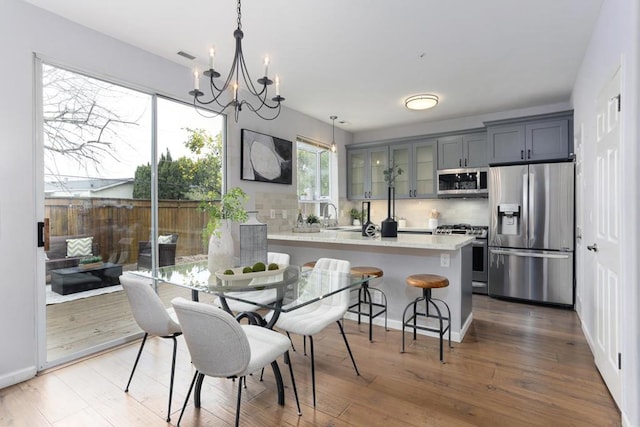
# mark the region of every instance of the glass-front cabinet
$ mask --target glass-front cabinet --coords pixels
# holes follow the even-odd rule
[[[436,177],[437,139],[428,139],[409,143],[405,143],[397,145],[390,145],[390,157],[394,163],[404,171],[404,173],[396,177],[395,186],[395,194],[396,198],[429,198],[436,197]]]
[[[376,199],[385,199],[387,196],[387,185],[384,179],[384,170],[388,167],[389,151],[389,147],[386,145],[369,148],[353,149],[347,149],[347,197],[351,200]]]

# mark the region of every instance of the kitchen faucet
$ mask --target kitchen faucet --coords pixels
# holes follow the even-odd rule
[[[338,214],[337,207],[332,203],[327,203],[324,207],[322,215],[324,219],[324,225],[325,227],[336,226],[338,225]],[[331,219],[330,221],[331,215],[328,211],[329,206],[333,207],[335,214],[335,219],[332,223]]]

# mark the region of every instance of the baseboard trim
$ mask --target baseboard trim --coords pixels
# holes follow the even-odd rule
[[[0,376],[0,389],[23,382],[32,378],[36,376],[37,371],[35,366],[32,366]]]

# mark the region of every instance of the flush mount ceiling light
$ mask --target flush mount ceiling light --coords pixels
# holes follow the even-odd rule
[[[418,94],[420,95],[409,96],[405,101],[405,105],[407,109],[414,110],[424,110],[429,109],[435,107],[438,103],[439,99],[436,95],[428,94]]]
[[[211,48],[209,54],[209,69],[203,72],[203,75],[209,78],[211,94],[211,99],[207,100],[202,99],[204,93],[199,90],[199,74],[197,70],[194,71],[194,89],[188,93],[194,97],[194,106],[201,105],[217,104],[221,109],[220,113],[232,106],[236,123],[243,106],[245,106],[261,118],[265,120],[273,120],[280,114],[281,102],[286,99],[280,96],[279,77],[275,76],[275,96],[269,99],[267,95],[268,87],[274,83],[268,76],[269,57],[265,58],[264,64],[265,68],[264,77],[257,79],[258,87],[252,82],[248,72],[242,50],[242,41],[243,35],[241,20],[241,1],[237,0],[237,28],[234,32],[235,44],[235,52],[231,68],[222,86],[216,86],[214,79],[222,75],[214,69],[214,58],[215,50]],[[231,89],[233,90],[233,99],[226,104],[222,102],[221,95]],[[253,98],[249,100],[239,98],[241,86]]]

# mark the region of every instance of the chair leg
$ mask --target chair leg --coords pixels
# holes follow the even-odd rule
[[[174,382],[175,370],[176,355],[177,349],[177,342],[175,335],[171,337],[173,341],[173,351],[171,371],[169,396],[167,416],[166,421],[169,422],[170,420],[172,397],[172,395]]]
[[[286,331],[286,334],[289,339],[289,340],[291,344],[292,350],[295,352],[296,351],[292,340],[290,335],[288,331]]]
[[[131,382],[138,363],[145,344],[148,335],[149,334],[145,333],[135,361],[133,367],[131,374],[125,389],[124,391],[127,393]]]
[[[312,336],[309,336],[310,347],[311,353],[311,363],[312,383],[313,405],[315,408],[316,404],[316,399],[315,378],[315,372],[314,353],[314,349],[313,340]]]
[[[271,364],[275,379],[277,388],[278,398],[278,405],[284,406],[285,402],[284,391],[284,387],[281,373],[276,359]],[[246,387],[246,378],[245,380],[245,389]]]
[[[294,377],[294,375],[291,361],[290,360],[289,353],[288,351],[284,353],[285,364],[288,364],[293,388],[297,406],[298,411],[298,415],[300,416],[302,415],[299,401],[297,389]]]
[[[180,426],[180,423],[187,405],[189,399],[194,387],[194,385],[199,374],[199,373],[200,372],[196,371],[193,378],[187,393],[177,424],[177,426]]]
[[[242,386],[243,378],[246,382],[246,378],[245,380],[244,377],[240,377],[240,380],[238,386],[237,405],[235,421],[235,426],[237,427],[239,426],[239,422],[240,410],[241,402]]]
[[[355,361],[351,350],[347,339],[343,329],[343,327],[340,321],[339,320],[335,322],[338,324],[338,325],[343,338],[350,357],[355,370],[358,376],[360,375]]]

